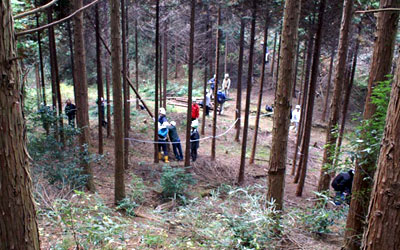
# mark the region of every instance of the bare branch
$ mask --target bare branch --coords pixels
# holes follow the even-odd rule
[[[53,0],[48,3],[44,5],[28,11],[18,14],[13,17],[15,19],[13,20],[19,19],[26,16],[34,14],[38,12],[40,12],[51,6],[55,4],[58,0]]]
[[[400,8],[384,8],[382,9],[375,9],[369,10],[355,11],[356,15],[357,14],[372,13],[386,11],[400,11]]]

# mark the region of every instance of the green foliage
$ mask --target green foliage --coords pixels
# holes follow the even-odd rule
[[[173,168],[167,165],[163,167],[163,171],[161,175],[160,183],[162,190],[162,194],[164,198],[182,198],[186,195],[186,190],[189,184],[194,184],[195,182],[191,174],[187,173],[184,168]]]
[[[141,178],[133,174],[132,175],[132,179],[130,184],[128,187],[127,197],[122,200],[119,204],[117,208],[125,211],[127,215],[131,216],[135,216],[135,209],[141,205],[142,205],[145,199],[145,194],[147,190],[147,188]]]

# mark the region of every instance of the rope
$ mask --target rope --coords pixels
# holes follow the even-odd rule
[[[226,131],[221,134],[214,136],[216,137],[210,136],[194,140],[190,140],[190,142],[194,142],[201,141],[214,138],[216,139],[225,135],[231,130],[233,129],[235,125],[240,119],[241,118],[237,118],[232,124]],[[160,141],[144,140],[133,138],[123,138],[126,140],[138,142],[144,143],[157,144],[170,144],[168,143],[175,144],[179,144],[182,142],[176,142]]]

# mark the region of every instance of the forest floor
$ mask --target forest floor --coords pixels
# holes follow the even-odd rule
[[[128,194],[132,185],[136,185],[134,176],[142,178],[146,189],[144,201],[135,211],[136,216],[132,217],[116,212],[112,212],[116,216],[122,217],[127,223],[127,238],[123,240],[125,249],[213,249],[202,241],[213,236],[209,236],[201,238],[198,232],[190,226],[194,219],[187,215],[191,212],[199,211],[199,216],[207,216],[207,211],[200,212],[205,206],[203,202],[210,200],[216,189],[221,192],[219,204],[223,203],[224,197],[222,187],[229,187],[231,191],[239,188],[248,189],[260,195],[265,192],[269,154],[272,137],[273,119],[262,115],[258,137],[256,160],[255,164],[246,166],[245,183],[240,187],[236,187],[240,158],[241,144],[234,141],[236,130],[232,129],[226,134],[217,140],[216,154],[217,158],[215,162],[211,161],[211,139],[201,141],[197,160],[186,172],[191,173],[197,184],[190,185],[187,199],[198,201],[186,207],[177,202],[163,199],[160,193],[159,182],[165,163],[153,164],[153,144],[142,143],[131,141],[129,164],[125,177]],[[292,215],[292,211],[304,211],[315,206],[314,200],[320,171],[325,135],[324,125],[321,121],[322,98],[317,98],[308,165],[307,177],[302,197],[296,197],[295,192],[297,185],[293,183],[292,168],[292,161],[295,148],[296,134],[290,130],[288,145],[288,158],[285,182],[285,194],[284,203],[285,211],[283,215],[288,222],[289,226],[284,228],[282,238],[274,240],[272,244],[259,248],[292,249],[336,249],[340,248],[343,231],[340,230],[340,226],[330,226],[330,233],[318,235],[309,231]],[[94,178],[97,192],[108,208],[114,208],[114,141],[112,137],[104,139],[105,158],[100,164],[93,164],[94,170]],[[145,140],[153,140],[152,121],[144,110],[138,111],[132,116],[130,137]],[[217,135],[223,133],[233,125],[235,118],[235,107],[236,91],[232,90],[230,94],[230,99],[225,106],[225,113],[218,117]],[[42,235],[49,236],[41,238],[43,249],[51,249],[64,232],[59,228],[53,228],[45,218],[41,217],[39,224]],[[185,136],[186,108],[167,106],[167,116],[169,121],[176,121],[183,149],[185,150]],[[250,155],[254,131],[255,113],[257,102],[258,88],[252,92],[250,125],[247,143],[247,158]],[[97,119],[91,119],[92,152],[97,152]],[[272,104],[274,96],[272,89],[266,88],[263,98],[262,109],[267,104]],[[211,136],[212,113],[206,121],[205,136]],[[183,166],[183,162],[176,162],[171,149],[169,165],[174,168]],[[228,203],[240,209],[240,197],[235,197],[236,202]],[[246,91],[242,91],[242,106],[244,110]],[[217,244],[215,249],[229,249]],[[116,243],[109,245],[111,249],[116,248]],[[199,223],[207,218],[197,218]],[[198,225],[205,230],[205,225]],[[292,104],[298,104],[296,99]],[[202,115],[200,111],[200,125]],[[256,186],[261,188],[251,189]]]

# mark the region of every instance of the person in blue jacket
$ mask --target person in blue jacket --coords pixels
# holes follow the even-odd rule
[[[218,103],[220,108],[219,113],[221,115],[223,114],[224,110],[224,104],[226,100],[226,96],[224,92],[220,91],[218,91],[217,94],[217,103]]]

